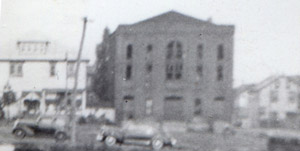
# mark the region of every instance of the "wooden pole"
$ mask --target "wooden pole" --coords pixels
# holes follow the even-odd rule
[[[72,145],[75,145],[76,143],[76,97],[78,82],[78,76],[80,64],[82,51],[84,42],[85,35],[86,29],[86,25],[88,20],[87,17],[84,17],[83,22],[83,30],[80,45],[76,62],[75,75],[74,85],[72,93],[71,102],[72,100],[71,115],[71,121],[72,126],[71,135],[71,141]]]

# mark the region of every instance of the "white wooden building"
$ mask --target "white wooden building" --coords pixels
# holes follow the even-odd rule
[[[59,53],[55,53],[51,52],[51,42],[45,41],[17,41],[16,46],[17,54],[9,56],[0,56],[0,98],[4,92],[10,90],[15,93],[16,98],[16,102],[4,108],[7,117],[12,117],[17,115],[32,114],[51,114],[59,112],[65,112],[69,108],[71,103],[69,97],[72,91],[75,81],[75,75],[76,59],[75,55],[71,56],[66,54],[64,50]],[[84,110],[86,107],[86,80],[87,74],[86,70],[89,60],[85,59],[82,59],[80,64],[76,100],[76,104],[79,110]]]

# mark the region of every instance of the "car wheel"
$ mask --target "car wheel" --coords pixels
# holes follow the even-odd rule
[[[108,146],[112,146],[116,144],[116,138],[112,136],[107,136],[105,139],[105,144]]]
[[[64,132],[59,132],[55,135],[55,139],[58,141],[62,141],[66,140],[67,136]]]
[[[152,142],[152,148],[155,150],[160,150],[163,146],[164,145],[162,140],[158,139],[154,139]]]
[[[22,139],[23,138],[26,136],[26,132],[24,130],[20,129],[16,129],[14,132],[15,137]]]

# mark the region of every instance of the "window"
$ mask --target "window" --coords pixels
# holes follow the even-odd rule
[[[270,101],[273,102],[277,102],[278,100],[278,91],[272,90],[270,92]]]
[[[220,96],[218,97],[217,97],[213,100],[218,101],[224,101],[226,99],[224,97]]]
[[[264,116],[266,112],[266,108],[264,107],[260,107],[258,108],[259,116]]]
[[[202,65],[198,65],[196,70],[199,77],[202,77],[203,75],[203,69]]]
[[[167,46],[166,63],[166,78],[167,80],[171,80],[175,79],[177,80],[182,79],[183,62],[182,59],[183,55],[182,46],[180,42],[176,41],[171,41]],[[173,53],[175,52],[176,54],[174,55]]]
[[[280,86],[280,81],[278,79],[274,84],[276,85],[274,85],[275,89],[278,89]]]
[[[153,103],[152,99],[148,99],[147,101],[146,99],[146,115],[151,115],[152,113]]]
[[[289,100],[292,104],[293,103],[296,101],[296,93],[292,91],[290,91],[289,94],[288,98],[289,96]]]
[[[290,79],[289,81],[288,79],[286,82],[286,89],[290,89],[291,83]]]
[[[153,48],[152,45],[148,45],[147,47],[147,51],[148,53],[152,51]]]
[[[270,111],[270,119],[275,120],[279,119],[278,118],[278,113],[276,111],[272,111],[271,113]]]
[[[13,76],[19,77],[23,76],[23,62],[11,62],[10,65],[10,75]]]
[[[169,43],[169,45],[167,47],[167,53],[166,57],[167,59],[171,59],[173,55],[173,42]]]
[[[130,43],[127,47],[127,52],[126,56],[127,54],[127,59],[131,59],[132,57],[132,53],[133,49],[131,44]]]
[[[182,74],[182,64],[176,64],[175,69],[175,78],[177,79],[181,79],[182,75],[181,72]]]
[[[56,72],[56,62],[50,62],[50,76],[55,76]]]
[[[183,66],[181,63],[177,63],[176,65],[175,63],[175,67],[173,64],[168,64],[166,67],[166,78],[167,80],[171,80],[175,79],[178,80],[182,78],[182,74]]]
[[[75,62],[68,62],[67,65],[67,76],[70,77],[74,77],[75,75]]]
[[[182,47],[180,43],[177,43],[176,48],[177,48],[177,52],[176,57],[179,59],[183,58],[182,57]]]
[[[218,52],[217,56],[218,60],[222,60],[224,57],[224,47],[221,43],[219,46],[218,44]]]
[[[166,79],[169,80],[173,79],[173,66],[171,65],[167,65],[166,68]]]
[[[132,66],[131,65],[127,65],[126,70],[126,79],[125,77],[126,80],[130,80],[132,75]]]
[[[202,111],[201,106],[201,99],[197,98],[196,100],[195,98],[194,107],[194,115],[201,115]]]
[[[201,45],[198,45],[197,50],[199,60],[200,59],[202,59],[203,55],[203,44],[199,44]]]
[[[152,72],[152,64],[148,63],[146,66],[146,69],[148,73]]]
[[[123,100],[126,102],[133,101],[134,99],[134,97],[130,95],[127,95],[123,97]]]
[[[223,79],[223,67],[221,65],[217,67],[217,81],[222,81]]]
[[[80,108],[82,104],[82,101],[83,100],[79,99],[78,100],[77,99],[75,103],[77,108]]]

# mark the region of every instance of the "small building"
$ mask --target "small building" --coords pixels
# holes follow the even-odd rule
[[[98,59],[97,64],[98,71],[97,76],[101,77],[105,82],[98,93],[102,95],[108,94],[110,100],[114,101],[114,105],[116,109],[117,120],[138,119],[172,120],[186,121],[190,120],[195,116],[202,116],[208,119],[230,120],[233,106],[232,88],[233,76],[233,42],[234,26],[230,25],[219,25],[215,24],[210,21],[203,21],[174,11],[170,11],[143,21],[128,25],[121,25],[111,34],[106,28],[103,41],[97,48]]]
[[[15,96],[16,102],[7,106],[6,112],[6,116],[10,116],[10,112],[18,115],[35,114],[46,114],[55,113],[59,111],[67,111],[65,110],[71,106],[70,97],[75,81],[75,66],[76,61],[75,57],[69,57],[63,53],[53,54],[51,50],[51,43],[47,41],[18,41],[16,44],[16,54],[12,56],[2,56],[0,59],[0,95],[3,95],[9,89]],[[78,79],[78,85],[76,94],[76,103],[79,110],[84,110],[86,106],[86,71],[88,60],[81,60]],[[9,113],[9,108],[12,108]]]
[[[238,94],[236,98],[236,104],[245,104],[242,106],[236,106],[240,112],[236,113],[240,116],[245,112],[245,118],[251,126],[249,127],[273,127],[296,128],[300,128],[299,118],[300,104],[300,76],[273,76],[268,78],[260,83],[256,84],[249,89]]]

